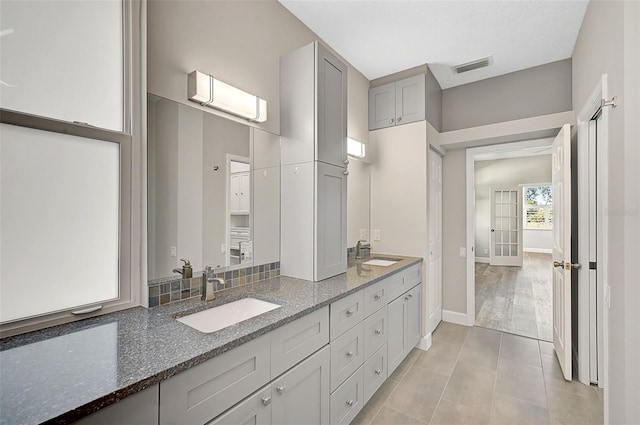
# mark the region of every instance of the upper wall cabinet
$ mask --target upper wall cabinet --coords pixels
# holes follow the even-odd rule
[[[405,79],[370,89],[369,92],[369,130],[374,130],[418,121],[425,120],[425,76],[422,74]]]
[[[346,149],[347,129],[347,67],[318,42],[314,42],[297,50],[281,59],[280,89],[281,93],[281,153],[282,165],[294,164],[313,161],[318,161],[345,168],[348,162]]]

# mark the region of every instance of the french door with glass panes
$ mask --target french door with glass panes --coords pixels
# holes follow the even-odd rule
[[[490,265],[511,266],[522,266],[523,259],[522,236],[522,207],[521,203],[522,197],[521,187],[517,186],[511,186],[507,187],[490,187],[491,195],[490,199],[491,205],[490,261]]]

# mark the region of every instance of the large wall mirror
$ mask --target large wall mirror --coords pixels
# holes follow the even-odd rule
[[[148,277],[150,281],[171,276],[180,277],[174,270],[181,266],[180,258],[189,259],[196,274],[207,266],[233,268],[279,261],[280,169],[279,136],[163,98],[148,94]]]

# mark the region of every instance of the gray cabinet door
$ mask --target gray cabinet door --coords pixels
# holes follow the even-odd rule
[[[134,395],[128,397],[116,403],[78,421],[74,424],[81,425],[110,425],[114,424],[129,425],[158,425],[158,408],[159,390],[157,384]]]
[[[280,377],[274,380],[271,387],[272,391],[272,424],[313,425],[327,424],[329,420],[329,370],[330,356],[329,347],[327,346]]]
[[[396,111],[396,102],[395,83],[390,83],[385,85],[369,89],[369,130],[374,130],[389,127],[395,125]]]
[[[407,293],[408,300],[407,301],[407,324],[406,322],[407,329],[406,333],[407,337],[407,350],[410,351],[420,340],[422,335],[421,330],[422,318],[421,299],[422,285],[417,285]]]
[[[405,323],[407,314],[406,309],[406,302],[402,295],[388,305],[388,347],[388,374],[390,375],[401,362],[404,358],[406,353]]]
[[[316,190],[316,208],[315,247],[316,260],[314,266],[314,281],[322,280],[345,272],[347,268],[347,248],[346,244],[347,220],[347,170],[336,166],[326,164],[322,162],[316,162],[317,171]]]
[[[425,120],[425,76],[422,74],[396,82],[395,85],[396,92],[395,96],[396,106],[395,110],[396,114],[396,125],[398,125]]]
[[[206,425],[271,425],[271,386],[268,385],[252,395],[242,402],[214,420]]]
[[[347,136],[347,67],[333,55],[320,43],[316,43],[317,49],[317,131],[316,160],[346,168],[347,154],[346,150]]]

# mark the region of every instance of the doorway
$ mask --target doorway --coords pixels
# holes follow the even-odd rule
[[[550,146],[553,139],[542,139],[521,144],[511,144],[494,147],[479,153],[474,157],[475,225],[475,325],[531,338],[552,341],[552,293],[551,268],[552,231],[551,152]]]

